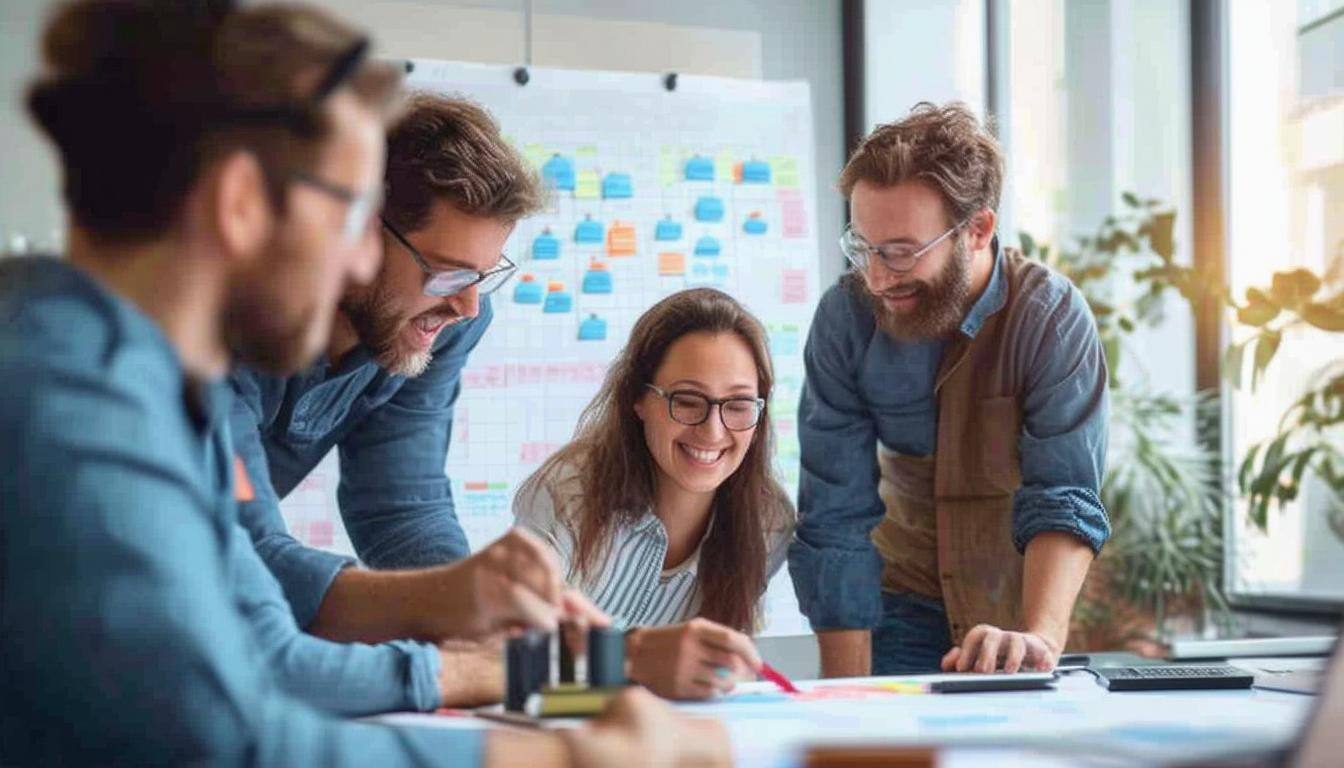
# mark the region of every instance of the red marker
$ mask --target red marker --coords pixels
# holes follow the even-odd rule
[[[760,671],[760,676],[773,683],[783,691],[789,693],[800,693],[800,691],[788,678],[763,661]]]

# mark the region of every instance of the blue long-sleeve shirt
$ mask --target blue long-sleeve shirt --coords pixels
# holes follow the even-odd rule
[[[333,714],[359,716],[396,711],[431,711],[442,703],[438,682],[441,663],[436,647],[423,643],[399,640],[375,645],[332,642],[307,634],[299,628],[277,581],[257,555],[251,540],[241,525],[233,526],[235,541],[231,547],[231,577],[243,613],[252,628],[253,637],[278,686],[298,699]]]
[[[154,322],[62,261],[12,258],[0,265],[0,464],[0,647],[0,764],[64,764],[77,763],[269,765],[478,765],[482,754],[479,733],[453,730],[416,730],[343,722],[324,715],[279,690],[249,624],[231,570],[240,543],[233,492],[233,455],[227,428],[228,388],[221,382],[193,385],[187,381],[177,355]]]
[[[493,318],[490,303],[482,299],[478,316],[445,329],[435,343],[433,358],[426,372],[415,378],[393,375],[378,366],[364,347],[357,347],[333,367],[324,360],[287,379],[242,369],[230,376],[236,396],[231,422],[235,446],[255,487],[255,500],[240,503],[240,516],[263,560],[279,580],[300,627],[310,624],[335,576],[352,562],[349,558],[303,545],[288,532],[278,504],[334,446],[338,448],[341,476],[337,494],[343,522],[360,559],[374,568],[417,567],[448,563],[469,554],[468,543],[455,514],[450,482],[444,471],[463,366]]]
[[[801,609],[815,629],[873,628],[882,614],[880,557],[869,537],[886,510],[878,492],[875,457],[877,440],[901,455],[921,457],[935,453],[939,413],[933,387],[945,344],[941,341],[897,341],[876,328],[872,311],[842,283],[828,290],[819,303],[804,351],[805,382],[800,401],[798,426],[801,449],[799,523],[789,555],[790,570]],[[1029,337],[1013,339],[1013,362],[1021,367],[1025,389],[1020,398],[1023,422],[1019,445],[1022,485],[1013,498],[1013,540],[1020,552],[1035,535],[1052,530],[1072,533],[1098,551],[1111,533],[1099,495],[1105,457],[1108,405],[1106,366],[1093,319],[1082,294],[1063,277],[1054,273],[1033,293],[1016,299],[1026,303]],[[1008,290],[1002,252],[996,250],[990,281],[961,324],[959,332],[973,338],[988,317],[1004,308]]]

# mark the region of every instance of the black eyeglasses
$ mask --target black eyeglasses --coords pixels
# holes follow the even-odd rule
[[[721,422],[729,431],[743,431],[753,428],[758,424],[766,404],[764,398],[740,396],[716,399],[693,390],[675,390],[668,392],[652,384],[645,384],[648,388],[667,401],[669,414],[674,421],[689,426],[697,426],[705,422],[709,417],[711,406],[717,406]]]
[[[517,270],[517,266],[504,254],[500,254],[500,265],[486,272],[463,268],[444,270],[435,270],[423,255],[395,228],[384,217],[381,221],[383,225],[409,254],[427,276],[424,288],[425,295],[440,298],[456,295],[473,286],[478,286],[479,295],[488,295],[501,288]]]

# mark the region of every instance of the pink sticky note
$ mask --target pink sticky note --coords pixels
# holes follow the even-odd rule
[[[778,189],[777,194],[780,207],[782,236],[786,238],[805,238],[808,231],[806,209],[801,192],[795,189]]]
[[[797,304],[806,303],[808,295],[807,272],[801,269],[786,269],[782,271],[781,284],[781,302],[787,304]]]

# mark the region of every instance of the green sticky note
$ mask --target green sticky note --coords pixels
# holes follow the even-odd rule
[[[585,145],[578,147],[575,154],[578,157],[592,158],[597,156],[598,152],[596,145]]]

